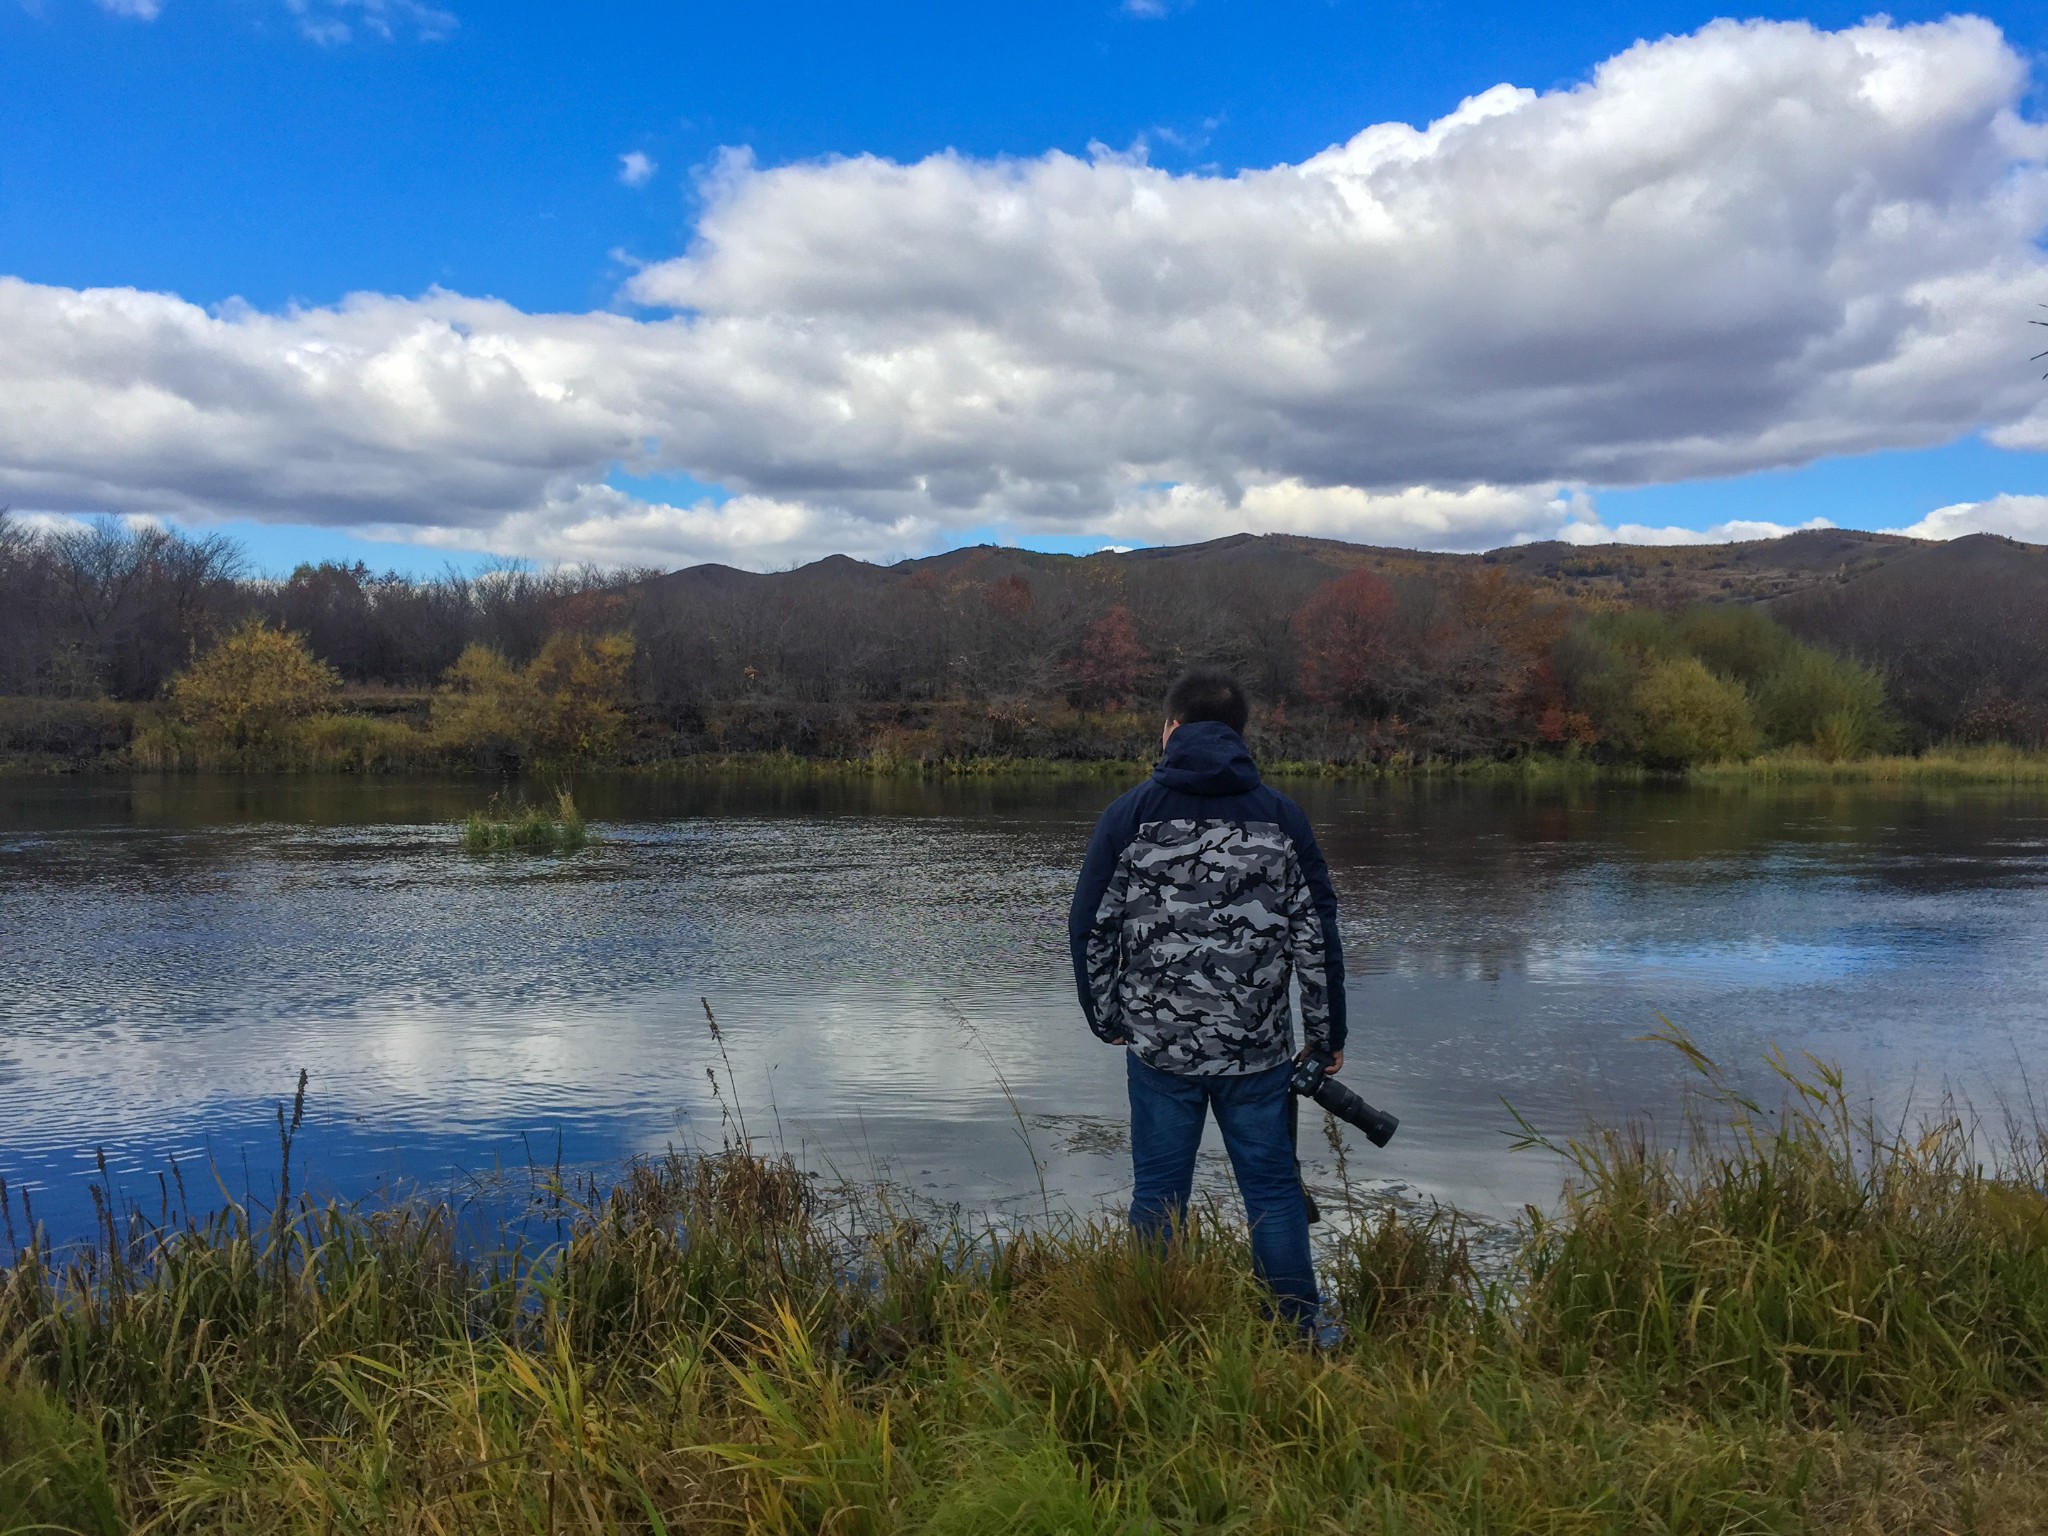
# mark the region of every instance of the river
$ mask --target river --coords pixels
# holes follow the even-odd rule
[[[465,855],[453,824],[489,787],[398,779],[77,778],[0,780],[0,1172],[59,1236],[83,1232],[100,1155],[123,1194],[155,1206],[159,1174],[178,1159],[194,1199],[271,1189],[277,1160],[276,1106],[308,1072],[307,1121],[296,1159],[314,1188],[346,1194],[471,1192],[536,1164],[601,1171],[625,1156],[749,1135],[834,1178],[892,1181],[907,1197],[1007,1219],[1113,1203],[1125,1181],[1121,1058],[1081,1026],[1066,962],[1064,907],[1090,823],[1117,785],[1021,779],[946,783],[610,780],[577,786],[597,841],[573,856]],[[1363,1187],[1500,1216],[1555,1198],[1559,1169],[1542,1154],[1510,1151],[1513,1108],[1552,1135],[1619,1114],[1675,1119],[1688,1072],[1673,1050],[1639,1040],[1668,1017],[1751,1088],[1770,1089],[1762,1054],[1774,1046],[1840,1063],[1854,1092],[1890,1115],[1953,1091],[2023,1112],[2048,1028],[2048,797],[2035,792],[1407,782],[1291,785],[1319,828],[1343,905],[1353,1027],[1345,1081],[1404,1120],[1385,1152],[1351,1137],[1348,1162]],[[1328,1148],[1307,1137],[1312,1177],[1331,1178]]]

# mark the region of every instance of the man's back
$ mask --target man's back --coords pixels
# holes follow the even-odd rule
[[[1226,724],[1200,720],[1174,729],[1154,777],[1117,800],[1098,822],[1070,911],[1070,937],[1081,1003],[1091,1026],[1105,1040],[1129,1039],[1135,1056],[1153,1068],[1191,1077],[1240,1075],[1270,1070],[1294,1054],[1289,976],[1299,979],[1307,1044],[1316,1051],[1340,1052],[1345,1038],[1344,996],[1334,894],[1307,819],[1290,799],[1263,785],[1242,737]]]

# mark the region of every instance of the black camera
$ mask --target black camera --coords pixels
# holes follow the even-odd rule
[[[1397,1117],[1376,1109],[1343,1084],[1329,1077],[1329,1057],[1312,1052],[1297,1063],[1289,1084],[1292,1093],[1311,1100],[1330,1113],[1361,1131],[1376,1146],[1384,1148],[1394,1135],[1399,1123]]]

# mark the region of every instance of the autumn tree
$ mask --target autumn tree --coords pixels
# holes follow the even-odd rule
[[[1540,741],[1587,740],[1591,723],[1568,708],[1552,655],[1569,622],[1561,606],[1541,601],[1538,590],[1494,567],[1441,578],[1427,586],[1429,620],[1400,675],[1407,694],[1397,702],[1428,749],[1456,756],[1476,756],[1528,749]]]
[[[433,728],[444,745],[485,760],[500,757],[556,762],[603,759],[615,750],[625,723],[634,650],[633,638],[624,632],[597,636],[558,632],[548,638],[533,661],[521,669],[490,647],[471,644],[447,673],[434,702]]]
[[[1393,588],[1377,574],[1362,567],[1322,584],[1303,606],[1297,619],[1302,689],[1314,701],[1370,714],[1382,711],[1386,701],[1386,676],[1394,647],[1396,604]]]
[[[167,689],[176,716],[196,729],[207,744],[239,752],[273,745],[289,725],[320,712],[340,683],[336,672],[313,655],[302,637],[250,618],[235,628],[192,667],[173,678]]]
[[[592,636],[558,633],[550,637],[526,672],[538,706],[533,742],[537,755],[552,760],[603,758],[615,750],[624,727],[635,641],[626,632]]]
[[[1068,671],[1068,696],[1076,707],[1094,710],[1115,710],[1127,707],[1138,692],[1148,657],[1128,608],[1119,603],[1093,622],[1086,631]]]
[[[1021,622],[1033,611],[1034,595],[1030,582],[1022,574],[1012,574],[988,585],[986,592],[986,601],[991,609],[1013,623]]]
[[[432,704],[432,728],[436,737],[446,746],[487,761],[500,757],[519,758],[530,741],[533,712],[523,673],[494,648],[472,642],[446,672]]]

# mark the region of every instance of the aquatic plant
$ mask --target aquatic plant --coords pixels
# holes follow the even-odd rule
[[[2048,1523],[2048,1216],[2039,1130],[1997,1138],[1947,1110],[1905,1136],[1854,1112],[1837,1073],[1783,1062],[1789,1102],[1773,1113],[1732,1093],[1692,1043],[1673,1033],[1711,1095],[1675,1147],[1641,1127],[1593,1131],[1566,1144],[1572,1187],[1500,1275],[1476,1274],[1455,1216],[1362,1211],[1322,1256],[1350,1336],[1324,1353],[1291,1342],[1262,1317],[1239,1231],[1204,1215],[1162,1250],[1109,1223],[1066,1220],[1003,1233],[921,1217],[873,1191],[834,1200],[792,1164],[744,1145],[635,1163],[606,1191],[536,1175],[536,1197],[565,1222],[560,1243],[466,1249],[445,1207],[362,1208],[298,1198],[195,1217],[168,1180],[152,1213],[118,1213],[103,1188],[99,1239],[69,1253],[29,1234],[0,1278],[0,1526],[82,1530],[1292,1532],[2033,1531]],[[287,1167],[297,1111],[279,1111]]]
[[[583,847],[588,840],[587,828],[568,788],[558,788],[553,805],[536,804],[494,793],[483,809],[471,812],[464,823],[463,846],[472,853],[520,849],[565,853]]]

